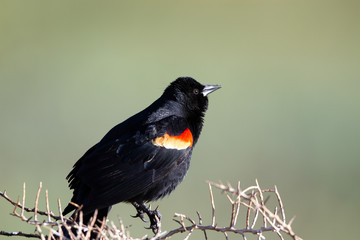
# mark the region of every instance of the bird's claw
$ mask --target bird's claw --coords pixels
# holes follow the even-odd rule
[[[161,215],[159,211],[158,212],[158,207],[154,210],[149,210],[148,216],[150,220],[150,227],[146,228],[147,229],[151,229],[155,235],[156,234],[157,234],[160,228],[161,222]]]
[[[133,203],[133,204],[137,211],[137,214],[134,216],[132,217],[138,217],[142,219],[142,221],[147,222],[149,222],[144,218],[144,214],[145,212],[148,217],[150,222],[150,227],[146,228],[147,229],[151,229],[155,235],[156,234],[157,234],[160,228],[161,224],[161,215],[159,211],[158,212],[158,207],[154,210],[150,210],[150,206],[148,207],[144,204]]]
[[[143,222],[147,222],[149,221],[145,219],[145,217],[144,212],[140,211],[139,210],[135,216],[131,215],[131,217],[136,218],[140,218]]]

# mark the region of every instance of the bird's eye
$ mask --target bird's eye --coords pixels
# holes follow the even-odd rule
[[[195,88],[193,91],[194,94],[197,95],[199,94],[199,89]]]

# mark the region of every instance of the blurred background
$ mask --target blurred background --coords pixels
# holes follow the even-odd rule
[[[273,0],[259,1],[230,0],[214,1],[31,1],[1,0],[0,5],[0,190],[8,190],[8,195],[15,199],[21,194],[23,181],[27,184],[27,205],[33,206],[39,182],[43,181],[43,188],[49,190],[50,204],[56,213],[56,198],[60,198],[64,207],[73,194],[68,188],[65,178],[75,162],[86,150],[99,141],[110,128],[146,107],[156,99],[170,82],[180,76],[191,76],[204,84],[222,84],[222,89],[210,95],[210,101],[201,138],[194,152],[190,169],[184,181],[171,196],[153,204],[160,205],[164,231],[178,226],[171,221],[174,212],[184,213],[196,218],[196,209],[204,215],[204,222],[210,223],[210,207],[207,180],[229,182],[235,185],[240,180],[243,187],[254,184],[256,177],[265,189],[276,184],[282,197],[288,218],[297,215],[292,227],[296,233],[305,239],[354,239],[358,237],[359,216],[360,130],[360,13],[360,2],[355,0],[299,1]],[[111,220],[121,216],[133,235],[138,237],[150,232],[143,229],[149,225],[128,216],[135,214],[134,207],[119,203],[111,212]],[[0,230],[33,232],[34,228],[30,227],[9,215],[13,208],[6,202],[0,199]],[[219,224],[228,224],[230,209],[226,197],[215,195]],[[192,239],[201,239],[201,233]]]

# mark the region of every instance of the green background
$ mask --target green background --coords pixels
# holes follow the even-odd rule
[[[256,177],[264,188],[277,185],[284,202],[287,217],[296,216],[293,226],[295,232],[305,239],[354,239],[358,237],[359,218],[360,130],[360,2],[356,0],[318,1],[311,0],[165,1],[2,1],[0,3],[0,187],[15,199],[22,193],[22,183],[27,182],[27,203],[32,206],[39,181],[49,192],[52,207],[56,213],[56,199],[60,197],[64,207],[71,196],[65,178],[75,161],[113,126],[146,107],[159,96],[170,82],[180,76],[191,76],[204,84],[222,84],[222,89],[210,95],[209,106],[202,135],[194,152],[190,169],[184,181],[171,196],[154,204],[160,204],[164,230],[178,226],[170,220],[174,212],[184,213],[196,218],[195,209],[203,213],[205,222],[209,223],[210,207],[206,180],[230,182],[235,185],[239,179],[244,187],[254,183]],[[128,216],[134,213],[132,206],[118,204],[111,212],[111,219],[121,216],[136,237],[151,232],[142,230],[145,224]],[[34,229],[7,214],[13,210],[4,200],[0,200],[0,229],[8,231],[24,230],[31,233]],[[228,224],[230,208],[223,195],[216,195],[219,224]],[[224,237],[216,234],[213,239]]]

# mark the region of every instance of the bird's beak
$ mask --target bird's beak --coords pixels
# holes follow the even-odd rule
[[[211,93],[212,92],[222,87],[219,85],[204,85],[204,90],[203,88],[202,93],[204,97]]]

